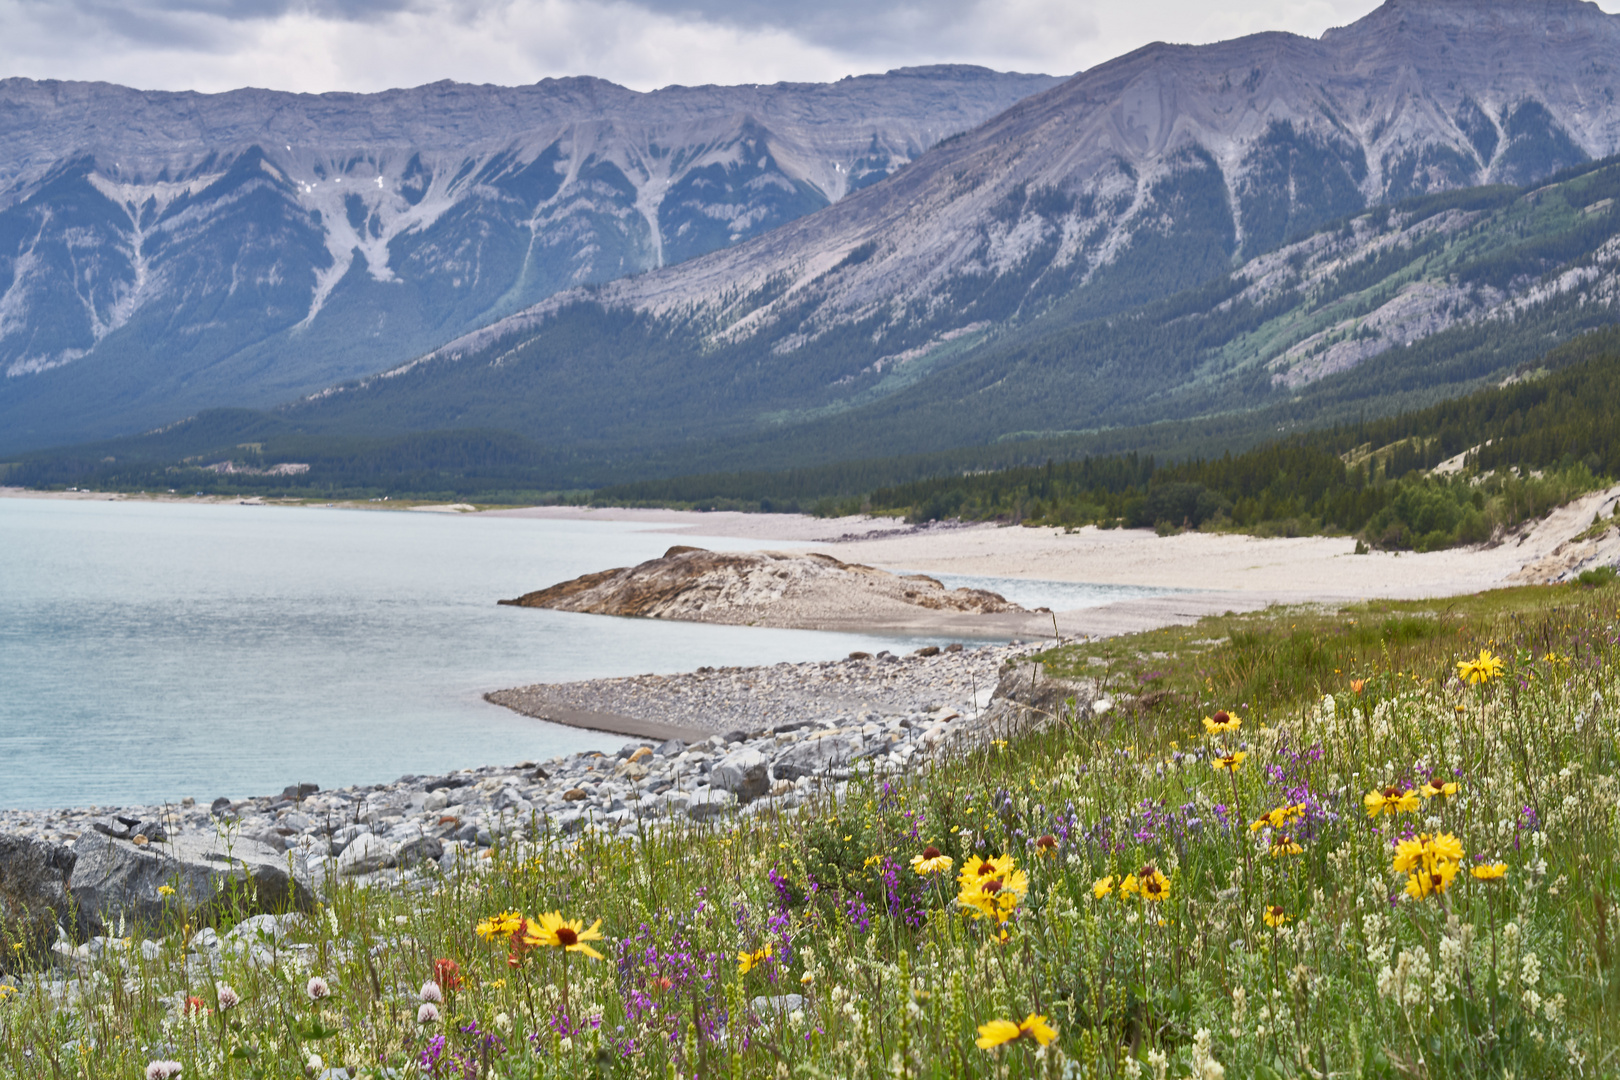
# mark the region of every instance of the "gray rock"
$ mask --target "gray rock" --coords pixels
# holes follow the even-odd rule
[[[301,859],[295,855],[279,853],[255,841],[238,836],[230,845],[215,834],[182,834],[165,843],[141,847],[93,831],[84,833],[74,845],[75,861],[68,886],[78,907],[77,929],[84,939],[105,933],[123,918],[126,933],[149,929],[161,931],[164,920],[183,911],[194,924],[212,922],[234,901],[253,911],[275,911],[290,907],[306,908],[313,904],[313,892]],[[167,898],[159,890],[168,885],[176,892]]]
[[[47,951],[60,924],[69,924],[72,919],[69,884],[76,857],[71,849],[12,834],[0,834],[0,941],[7,945],[22,944],[23,960],[39,957]],[[0,973],[10,970],[18,958],[18,950],[8,947],[0,950]]]
[[[756,1017],[769,1018],[774,1014],[784,1016],[796,1010],[802,1009],[804,1005],[803,995],[791,994],[768,996],[755,996],[750,1003],[750,1010]]]
[[[393,844],[369,832],[357,836],[344,849],[337,862],[337,872],[344,877],[376,872],[392,864],[394,860]]]
[[[407,841],[400,845],[395,854],[395,861],[399,867],[409,867],[428,862],[439,862],[444,852],[444,846],[439,839],[429,836],[423,836]]]
[[[777,758],[772,771],[777,779],[794,780],[845,765],[856,757],[862,751],[862,740],[858,732],[839,730],[830,734],[796,743],[787,749]]]
[[[690,818],[699,822],[711,820],[735,808],[735,805],[726,793],[713,789],[707,789],[693,793],[685,810]]]
[[[715,764],[710,771],[710,782],[713,787],[735,794],[741,802],[746,803],[766,793],[770,787],[769,762],[762,752],[752,747],[743,747],[728,754]]]
[[[658,746],[654,752],[660,757],[674,757],[683,752],[687,746],[685,742],[677,738],[671,738]]]
[[[284,852],[288,850],[288,837],[275,829],[267,829],[253,833],[251,838],[279,852]]]

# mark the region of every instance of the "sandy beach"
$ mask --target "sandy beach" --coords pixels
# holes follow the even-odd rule
[[[487,511],[496,516],[632,522],[651,531],[690,538],[709,536],[757,540],[762,547],[792,545],[888,570],[1163,588],[1174,593],[1056,614],[1058,631],[1065,636],[1106,635],[1194,621],[1206,615],[1259,609],[1274,604],[1355,602],[1363,600],[1440,598],[1512,585],[1556,581],[1592,563],[1620,559],[1620,539],[1613,530],[1599,540],[1571,543],[1598,515],[1611,516],[1620,493],[1618,486],[1579,499],[1493,546],[1424,553],[1356,552],[1354,539],[1314,537],[1266,539],[1230,534],[1187,533],[1162,538],[1147,530],[1058,529],[984,524],[913,527],[891,518],[819,519],[794,515],[609,508],[541,507]],[[1051,616],[1032,618],[981,616],[986,632],[1052,635]],[[941,623],[941,631],[960,632],[960,618]]]

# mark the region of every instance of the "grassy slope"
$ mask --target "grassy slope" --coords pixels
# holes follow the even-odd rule
[[[194,1075],[302,1077],[309,1053],[357,1067],[463,1053],[480,1076],[1103,1076],[1152,1075],[1159,1054],[1178,1078],[1194,1071],[1202,1045],[1235,1077],[1613,1077],[1620,1048],[1620,866],[1616,860],[1620,704],[1613,680],[1620,592],[1562,587],[1502,592],[1432,604],[1379,604],[1337,611],[1275,611],[1052,652],[1051,672],[1106,670],[1114,688],[1160,695],[1149,708],[1128,707],[988,748],[947,769],[885,785],[854,784],[844,804],[820,803],[794,817],[708,825],[634,842],[549,837],[501,852],[419,896],[341,888],[305,934],[335,993],[316,1008],[305,999],[302,967],[249,968],[230,958],[222,974],[244,998],[234,1011],[183,1021],[164,995],[194,993],[213,1008],[213,986],[184,976],[177,932],[154,958],[133,960],[129,980],[87,981],[80,997],[57,1006],[29,993],[0,1002],[0,1068],[21,1077],[137,1075],[156,1044]],[[1028,877],[1005,941],[954,903],[955,882],[916,877],[908,861],[931,843],[962,863],[1005,852]],[[505,908],[603,920],[602,962],[541,948],[509,967],[504,946],[481,943],[473,924]],[[1460,874],[1442,896],[1410,900],[1391,864],[1391,840],[1411,830],[1452,832],[1466,848],[1465,866],[1505,863],[1500,882]],[[1417,786],[1436,774],[1460,786],[1412,814],[1369,820],[1361,795],[1386,785]],[[438,956],[458,960],[466,983],[441,1009],[449,1022],[418,1025],[414,995]],[[1058,1037],[1042,1054],[1029,1042],[989,1051],[974,1045],[980,1024],[1044,1014]],[[1097,895],[1096,882],[1141,873],[1146,863],[1168,876],[1166,901]],[[1507,657],[1507,675],[1483,687],[1457,684],[1454,663],[1485,646]],[[1284,832],[1299,851],[1247,823],[1278,806],[1305,806]],[[1218,707],[1241,708],[1242,730],[1211,739],[1199,721]],[[750,997],[802,992],[801,1013],[746,1012]],[[1248,755],[1235,775],[1211,769],[1210,755],[1241,749]],[[741,975],[737,955],[769,946],[770,958]]]

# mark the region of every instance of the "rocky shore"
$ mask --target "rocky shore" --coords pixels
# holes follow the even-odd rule
[[[646,675],[527,686],[488,693],[485,699],[532,717],[592,727],[591,716],[603,717],[600,726],[616,731],[631,730],[625,719],[671,726],[670,734],[711,734],[772,727],[799,722],[835,722],[865,713],[896,715],[931,712],[942,706],[968,712],[987,703],[1007,658],[1029,650],[1021,646],[966,646],[958,644],[920,649],[908,655],[856,653],[841,661],[779,664],[767,667],[707,667],[680,675]]]
[[[644,828],[681,828],[730,816],[790,812],[809,798],[840,797],[854,773],[911,774],[940,758],[1040,719],[1024,707],[1029,678],[1017,660],[1041,646],[1010,645],[923,651],[910,657],[856,655],[845,661],[698,672],[683,676],[607,680],[507,691],[513,707],[543,711],[554,700],[597,711],[625,710],[692,731],[692,738],[631,739],[614,754],[590,753],[328,790],[306,783],[267,797],[140,807],[0,811],[0,920],[9,934],[68,955],[157,922],[165,906],[164,885],[183,893],[173,901],[205,915],[233,881],[250,886],[265,910],[306,905],[327,883],[343,879],[408,888],[432,868],[448,871],[501,840],[574,835],[587,828],[632,835]],[[1084,688],[1079,688],[1082,709],[1094,706]]]

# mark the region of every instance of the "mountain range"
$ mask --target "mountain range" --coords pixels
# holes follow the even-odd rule
[[[380,369],[557,292],[653,269],[747,239],[884,179],[942,139],[978,124],[1057,79],[940,65],[819,84],[677,87],[642,94],[595,78],[570,78],[514,88],[443,83],[386,93],[301,95],[258,90],[213,94],[145,92],[104,84],[0,80],[0,373],[0,447],[15,448],[138,429],[207,405],[265,405]]]
[[[559,484],[683,468],[792,465],[1291,407],[1307,421],[1428,401],[1499,377],[1561,337],[1614,319],[1615,171],[1603,160],[1620,151],[1620,19],[1578,0],[1391,0],[1361,20],[1313,39],[1275,32],[1199,47],[1152,45],[1030,94],[866,186],[835,187],[819,210],[764,217],[751,237],[734,230],[684,262],[567,288],[559,275],[529,307],[506,288],[509,310],[437,348],[408,353],[243,424],[276,433],[381,438],[449,429],[494,429],[526,439]],[[368,281],[334,331],[400,318],[360,300],[387,290]],[[7,379],[0,408],[7,429],[41,413],[14,391],[22,374]],[[166,331],[186,343],[217,332],[209,327]],[[280,354],[246,349],[268,371]],[[310,328],[338,306],[334,287]],[[341,282],[370,273],[356,256]],[[28,379],[74,371],[83,357]]]

